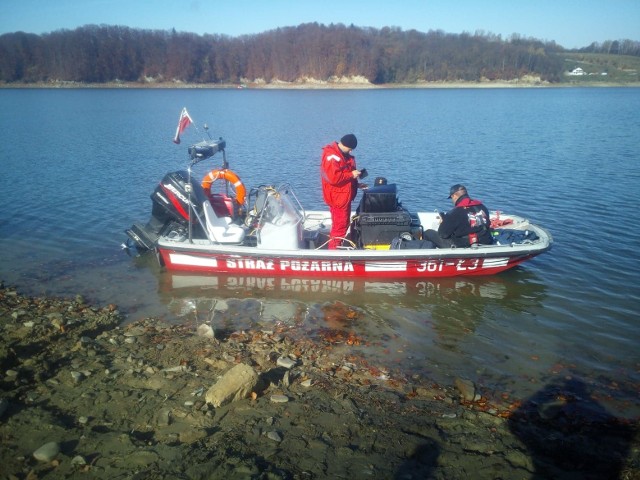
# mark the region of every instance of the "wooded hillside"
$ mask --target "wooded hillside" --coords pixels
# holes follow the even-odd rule
[[[561,54],[564,50],[554,43],[513,35],[507,39],[481,32],[473,34],[450,34],[440,31],[419,32],[415,30],[404,31],[398,28],[362,28],[339,24],[325,25],[310,23],[247,36],[201,35],[171,31],[141,30],[118,26],[87,26],[72,30],[61,30],[41,35],[19,32],[0,35],[0,83],[67,82],[95,83],[118,82],[179,82],[201,84],[222,84],[261,81],[268,83],[276,80],[290,82],[308,78],[322,81],[345,77],[363,77],[373,84],[408,83],[423,81],[454,81],[511,80],[530,75],[551,82],[561,81],[565,67]],[[640,42],[623,41],[615,43],[616,54],[623,48],[626,55],[640,55]],[[583,51],[612,50],[612,44],[604,46],[593,44]]]

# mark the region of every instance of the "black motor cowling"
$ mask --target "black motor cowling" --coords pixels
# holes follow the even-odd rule
[[[152,216],[162,221],[173,220],[188,226],[189,219],[193,225],[198,224],[197,218],[193,213],[189,211],[189,203],[196,213],[202,217],[203,211],[202,206],[206,198],[205,194],[200,184],[193,179],[189,179],[188,172],[184,171],[177,171],[166,174],[156,188],[151,196],[152,202]]]
[[[140,251],[150,250],[154,248],[159,236],[168,234],[173,231],[178,235],[186,235],[190,221],[191,225],[193,238],[206,238],[197,217],[203,218],[203,204],[206,199],[205,194],[200,184],[192,178],[190,179],[187,171],[168,172],[157,186],[151,196],[152,204],[151,217],[146,225],[134,224],[131,229],[126,230],[127,235],[135,244],[136,248]]]

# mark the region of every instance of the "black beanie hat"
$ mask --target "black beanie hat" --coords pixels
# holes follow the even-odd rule
[[[451,198],[453,194],[458,193],[456,192],[463,190],[466,194],[466,188],[464,185],[460,184],[454,184],[450,189],[450,195],[446,198]]]
[[[353,149],[357,148],[357,139],[355,135],[353,134],[346,134],[341,138],[340,143],[341,143],[348,148]]]

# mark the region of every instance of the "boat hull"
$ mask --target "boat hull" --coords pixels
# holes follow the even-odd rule
[[[502,215],[502,220],[508,219],[510,229],[535,233],[535,241],[500,245],[477,245],[469,248],[391,249],[348,249],[331,250],[321,247],[313,248],[298,245],[291,247],[285,242],[276,241],[260,246],[215,243],[206,239],[194,239],[159,237],[155,248],[160,262],[167,270],[179,272],[195,272],[207,274],[229,274],[259,276],[331,278],[378,278],[383,279],[426,278],[494,275],[513,268],[550,249],[552,242],[552,236],[542,228],[532,224],[522,217]],[[327,212],[309,212],[304,223],[304,232],[311,232],[318,224],[326,231],[330,218]],[[422,225],[437,225],[436,214],[419,212],[418,216]]]
[[[324,259],[301,259],[288,257],[266,258],[248,256],[205,254],[164,249],[159,249],[164,263],[168,270],[213,273],[282,276],[296,276],[358,278],[368,277],[389,278],[418,278],[487,275],[493,275],[512,268],[533,257],[533,254],[520,256],[481,258],[467,258],[461,257],[408,259],[404,260],[384,259],[379,260],[341,259],[332,260]]]
[[[517,230],[534,232],[536,240],[532,242],[486,245],[479,245],[467,248],[423,249],[390,249],[386,250],[364,249],[333,250],[301,248],[295,249],[259,248],[249,246],[216,244],[205,240],[173,240],[162,237],[157,244],[157,250],[161,264],[171,271],[184,271],[214,274],[233,274],[259,276],[278,276],[328,278],[379,278],[383,279],[426,278],[493,275],[513,268],[550,249],[553,241],[551,235],[544,229],[530,223],[522,217],[502,215],[502,220],[508,219],[509,227]],[[419,212],[422,225],[437,225],[434,214]],[[326,213],[313,212],[308,216],[323,224],[327,222]]]

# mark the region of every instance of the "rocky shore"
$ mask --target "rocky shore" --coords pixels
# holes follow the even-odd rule
[[[150,318],[126,322],[114,304],[96,308],[82,299],[31,298],[20,295],[15,289],[0,285],[0,479],[82,478],[119,479],[316,479],[327,478],[426,479],[603,479],[640,479],[640,448],[637,422],[610,417],[587,398],[580,398],[576,379],[566,379],[567,384],[547,389],[532,399],[492,399],[466,379],[457,379],[452,386],[435,385],[424,378],[399,378],[349,353],[347,346],[359,340],[341,331],[328,332],[324,341],[314,342],[289,336],[287,326],[274,323],[272,331],[216,331],[214,324],[172,325]]]

